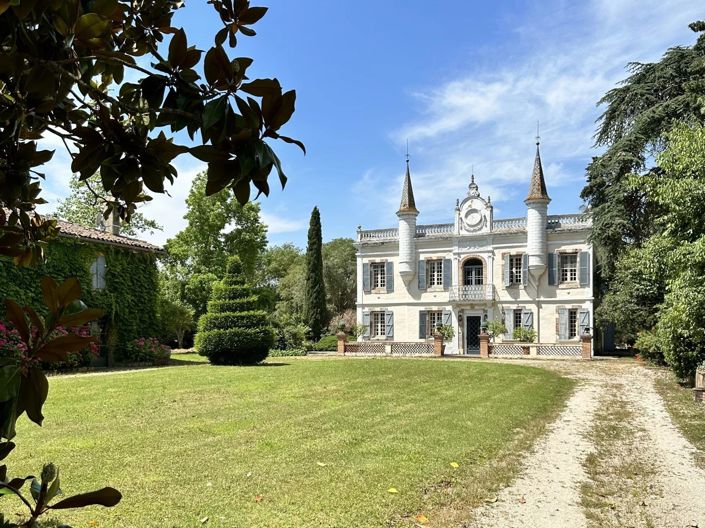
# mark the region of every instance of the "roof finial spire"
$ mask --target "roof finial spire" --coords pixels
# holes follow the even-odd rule
[[[540,154],[540,149],[539,147],[540,141],[538,120],[537,123],[536,151],[534,167],[532,172],[528,196],[525,200],[525,203],[538,200],[542,201],[551,202],[547,192]]]
[[[537,120],[537,130],[536,139],[535,137],[537,147],[540,143],[540,122],[541,121]]]
[[[480,195],[477,184],[476,185],[474,174],[474,165],[471,165],[471,181],[468,187],[468,196],[471,197],[476,197],[480,196]]]
[[[418,210],[416,208],[410,174],[408,146],[408,139],[407,141],[406,170],[402,192],[400,207],[396,214],[405,213],[413,213],[418,214]]]

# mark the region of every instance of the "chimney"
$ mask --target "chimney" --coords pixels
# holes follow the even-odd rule
[[[120,235],[120,220],[117,212],[112,208],[107,220],[109,229],[112,234],[118,236]]]

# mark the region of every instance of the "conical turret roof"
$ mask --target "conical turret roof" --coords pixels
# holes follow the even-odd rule
[[[539,200],[550,201],[551,200],[547,192],[541,160],[538,141],[536,144],[536,152],[535,161],[530,183],[528,194],[524,202]]]
[[[407,158],[406,172],[402,192],[400,207],[397,213],[414,213],[418,214],[419,212],[416,208],[410,174],[409,162]]]

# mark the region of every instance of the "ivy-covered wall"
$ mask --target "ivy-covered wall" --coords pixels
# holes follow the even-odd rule
[[[105,244],[93,243],[65,238],[60,238],[51,242],[47,248],[45,262],[35,268],[18,268],[8,259],[0,259],[0,299],[13,298],[22,305],[29,305],[38,309],[43,307],[40,283],[42,276],[49,275],[58,281],[77,276],[82,286],[82,299],[88,306],[102,308],[106,314],[102,322],[103,329],[102,344],[112,349],[115,359],[119,359],[126,343],[135,338],[155,336],[158,331],[157,310],[158,274],[155,254],[136,252]],[[100,253],[106,258],[106,286],[104,290],[92,290],[90,266]]]

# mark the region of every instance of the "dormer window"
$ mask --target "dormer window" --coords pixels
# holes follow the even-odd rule
[[[104,255],[98,255],[91,265],[90,270],[92,281],[92,286],[93,290],[101,290],[105,289],[106,285],[106,261]]]

